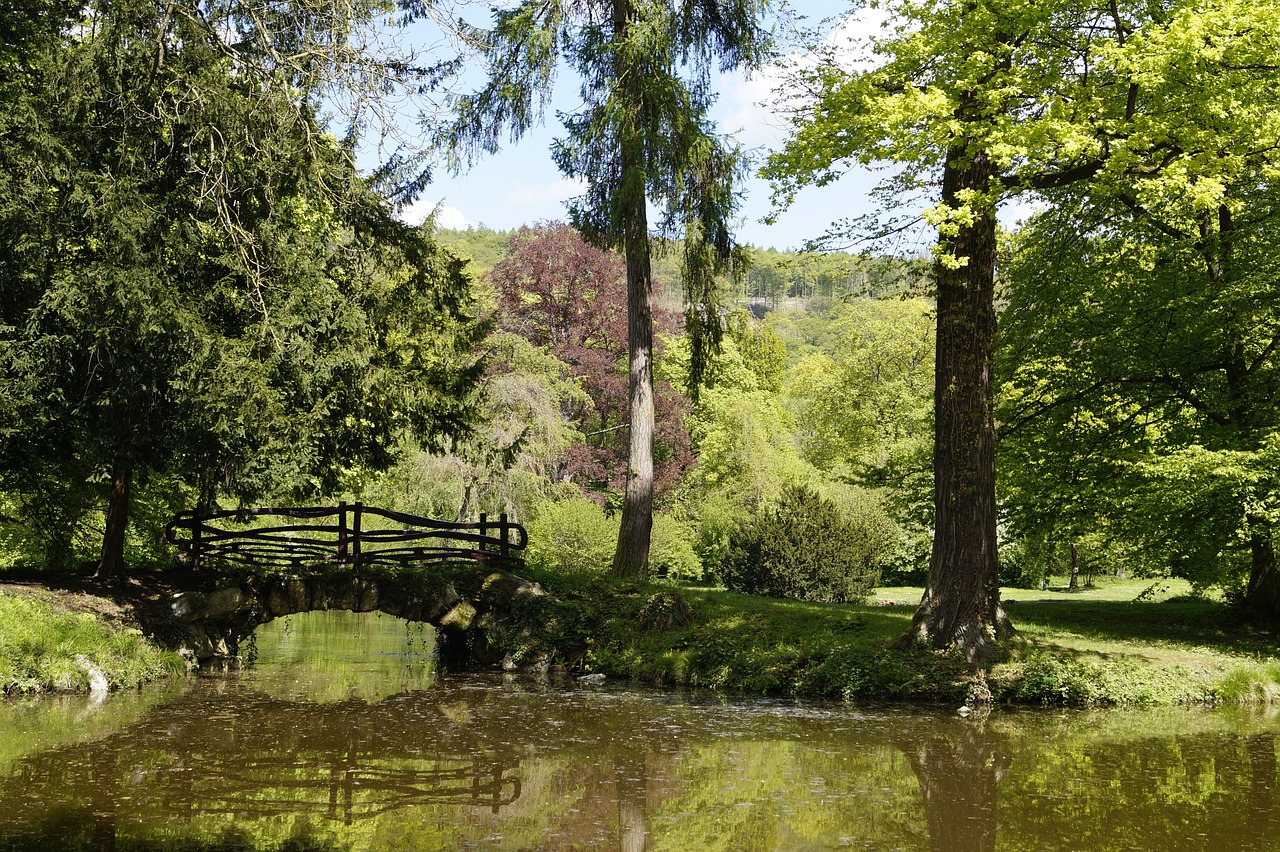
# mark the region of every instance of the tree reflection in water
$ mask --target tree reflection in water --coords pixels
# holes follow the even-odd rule
[[[897,742],[907,759],[919,783],[931,845],[936,852],[993,852],[996,847],[997,823],[997,796],[999,785],[1011,761],[998,736],[989,730],[983,718],[961,728],[948,724],[944,731]]]
[[[1275,718],[1208,712],[996,713],[984,721],[912,708],[862,708],[709,698],[694,700],[627,687],[596,689],[462,676],[370,703],[356,700],[318,704],[269,698],[239,680],[204,682],[144,715],[126,714],[113,732],[92,725],[89,739],[56,738],[44,749],[5,747],[16,756],[0,764],[0,851],[37,849],[206,850],[606,849],[729,852],[832,848],[987,850],[1276,849],[1278,774]],[[10,728],[38,731],[30,714],[10,713]],[[52,726],[66,726],[66,712],[50,712]]]

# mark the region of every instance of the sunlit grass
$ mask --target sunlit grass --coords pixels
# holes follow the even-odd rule
[[[178,655],[149,646],[140,632],[112,628],[90,613],[60,613],[47,602],[34,597],[0,594],[0,693],[30,693],[89,690],[90,672],[77,656],[102,672],[112,688],[129,687],[185,670]]]
[[[1036,704],[1099,705],[1162,705],[1208,703],[1266,703],[1277,700],[1268,683],[1280,683],[1274,634],[1241,624],[1238,613],[1220,602],[1192,597],[1184,581],[1163,581],[1154,590],[1149,579],[1106,582],[1082,591],[1005,589],[1002,600],[1021,638],[1008,644],[1003,659],[973,667],[954,653],[906,647],[897,641],[907,630],[923,589],[907,587],[881,588],[863,605],[822,604],[741,595],[715,588],[680,588],[693,614],[692,623],[667,630],[645,630],[636,616],[647,599],[662,589],[642,584],[575,584],[562,590],[600,620],[585,619],[590,649],[585,663],[593,670],[665,685],[709,686],[723,690],[818,697],[964,701],[989,689],[994,700]],[[544,580],[555,591],[555,579]]]

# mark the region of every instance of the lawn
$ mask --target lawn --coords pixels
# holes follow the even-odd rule
[[[658,684],[716,688],[733,691],[843,699],[913,699],[961,703],[982,700],[1028,704],[1131,705],[1270,702],[1280,697],[1280,663],[1276,662],[1277,634],[1244,621],[1237,611],[1220,602],[1193,597],[1183,581],[1109,581],[1079,591],[1003,589],[1002,600],[1021,637],[1000,661],[972,667],[953,653],[901,647],[896,641],[906,630],[923,589],[907,587],[880,588],[865,605],[822,604],[748,596],[710,588],[690,589],[600,582],[562,591],[588,614],[583,626],[589,648],[584,664],[592,670]],[[657,599],[677,592],[689,606],[688,622],[653,628],[643,613]]]

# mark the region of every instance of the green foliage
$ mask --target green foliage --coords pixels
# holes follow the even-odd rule
[[[251,21],[204,7],[167,11],[130,1],[86,6],[87,27],[67,30],[23,55],[25,89],[3,108],[0,186],[0,432],[0,486],[18,496],[25,519],[50,541],[50,557],[63,559],[81,543],[68,530],[98,525],[104,483],[132,484],[160,517],[170,496],[210,503],[221,493],[247,500],[267,495],[310,496],[336,490],[353,466],[385,467],[405,434],[432,444],[465,428],[478,372],[474,346],[479,329],[468,319],[467,284],[458,261],[436,247],[428,231],[406,227],[355,168],[350,152],[323,130],[311,100],[314,69],[287,68],[257,52],[255,36],[233,50],[221,39]],[[103,558],[119,571],[130,494],[114,488]],[[288,37],[307,41],[347,12],[299,8]],[[134,541],[154,540],[156,530],[133,524]]]
[[[686,523],[668,514],[663,513],[654,515],[650,560],[654,576],[682,583],[704,580],[704,570],[702,561],[694,546],[694,535]]]
[[[692,546],[702,565],[708,579],[722,577],[723,564],[730,551],[730,544],[734,531],[747,522],[750,512],[740,501],[724,491],[719,491],[707,495],[699,501],[695,509],[696,533]]]
[[[1073,539],[1094,536],[1132,572],[1159,575],[1171,570],[1205,588],[1237,589],[1272,574],[1272,527],[1280,516],[1280,481],[1276,476],[1280,429],[1275,348],[1277,290],[1271,270],[1279,238],[1276,190],[1256,188],[1271,167],[1255,162],[1259,174],[1240,185],[1222,184],[1219,210],[1198,212],[1175,205],[1135,214],[1124,200],[1101,195],[1062,194],[1059,208],[1037,216],[1010,245],[1004,339],[1000,349],[1003,487],[1010,525],[1016,536]],[[1079,220],[1087,217],[1097,224],[1083,229]]]
[[[933,483],[931,459],[933,445],[934,323],[932,303],[919,298],[900,301],[847,297],[820,315],[792,315],[788,335],[802,339],[801,349],[810,352],[794,362],[788,373],[786,402],[796,421],[796,434],[804,459],[823,472],[827,478],[851,482],[876,490],[899,528],[897,546],[885,562],[886,578],[896,582],[919,582],[928,568],[928,553],[933,531]]]
[[[786,345],[771,327],[753,319],[747,311],[739,309],[730,314],[727,320],[727,329],[744,362],[755,376],[757,387],[767,392],[776,393],[781,392],[785,370]]]
[[[1244,665],[1234,668],[1225,675],[1215,690],[1216,700],[1229,705],[1271,707],[1280,702],[1280,661],[1272,661],[1265,665],[1255,664]]]
[[[1099,705],[1146,706],[1172,703],[1186,686],[1189,672],[1182,665],[1171,665],[1163,670],[1149,671],[1137,659],[1116,655],[1070,654],[1060,650],[1036,648],[1017,653],[991,686],[992,697],[998,701],[1059,706],[1095,706]],[[1196,700],[1205,700],[1207,694],[1192,696]]]
[[[112,688],[126,688],[184,671],[184,663],[176,654],[158,649],[147,643],[139,632],[110,627],[89,613],[64,613],[55,611],[49,604],[33,597],[0,594],[0,693],[36,693],[54,691],[88,691],[90,673],[74,659],[79,655],[103,672]]]
[[[611,563],[618,530],[618,519],[608,517],[598,503],[583,497],[571,497],[539,506],[537,514],[527,525],[529,541],[525,557],[530,565],[540,570],[574,573],[602,573],[607,571]]]
[[[722,567],[725,584],[732,590],[761,595],[825,602],[862,601],[879,582],[879,565],[890,542],[891,525],[882,516],[867,515],[851,518],[844,515],[834,503],[805,488],[789,485],[776,508],[762,509],[732,535],[728,554]]]

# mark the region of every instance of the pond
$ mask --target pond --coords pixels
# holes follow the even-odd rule
[[[961,718],[953,708],[855,707],[663,692],[627,686],[434,673],[431,632],[389,617],[329,613],[290,617],[261,630],[256,668],[133,693],[0,703],[0,849],[416,850],[473,849],[790,850],[846,848],[961,850],[1280,849],[1280,817],[1275,718],[1227,711],[996,711],[984,718]]]

